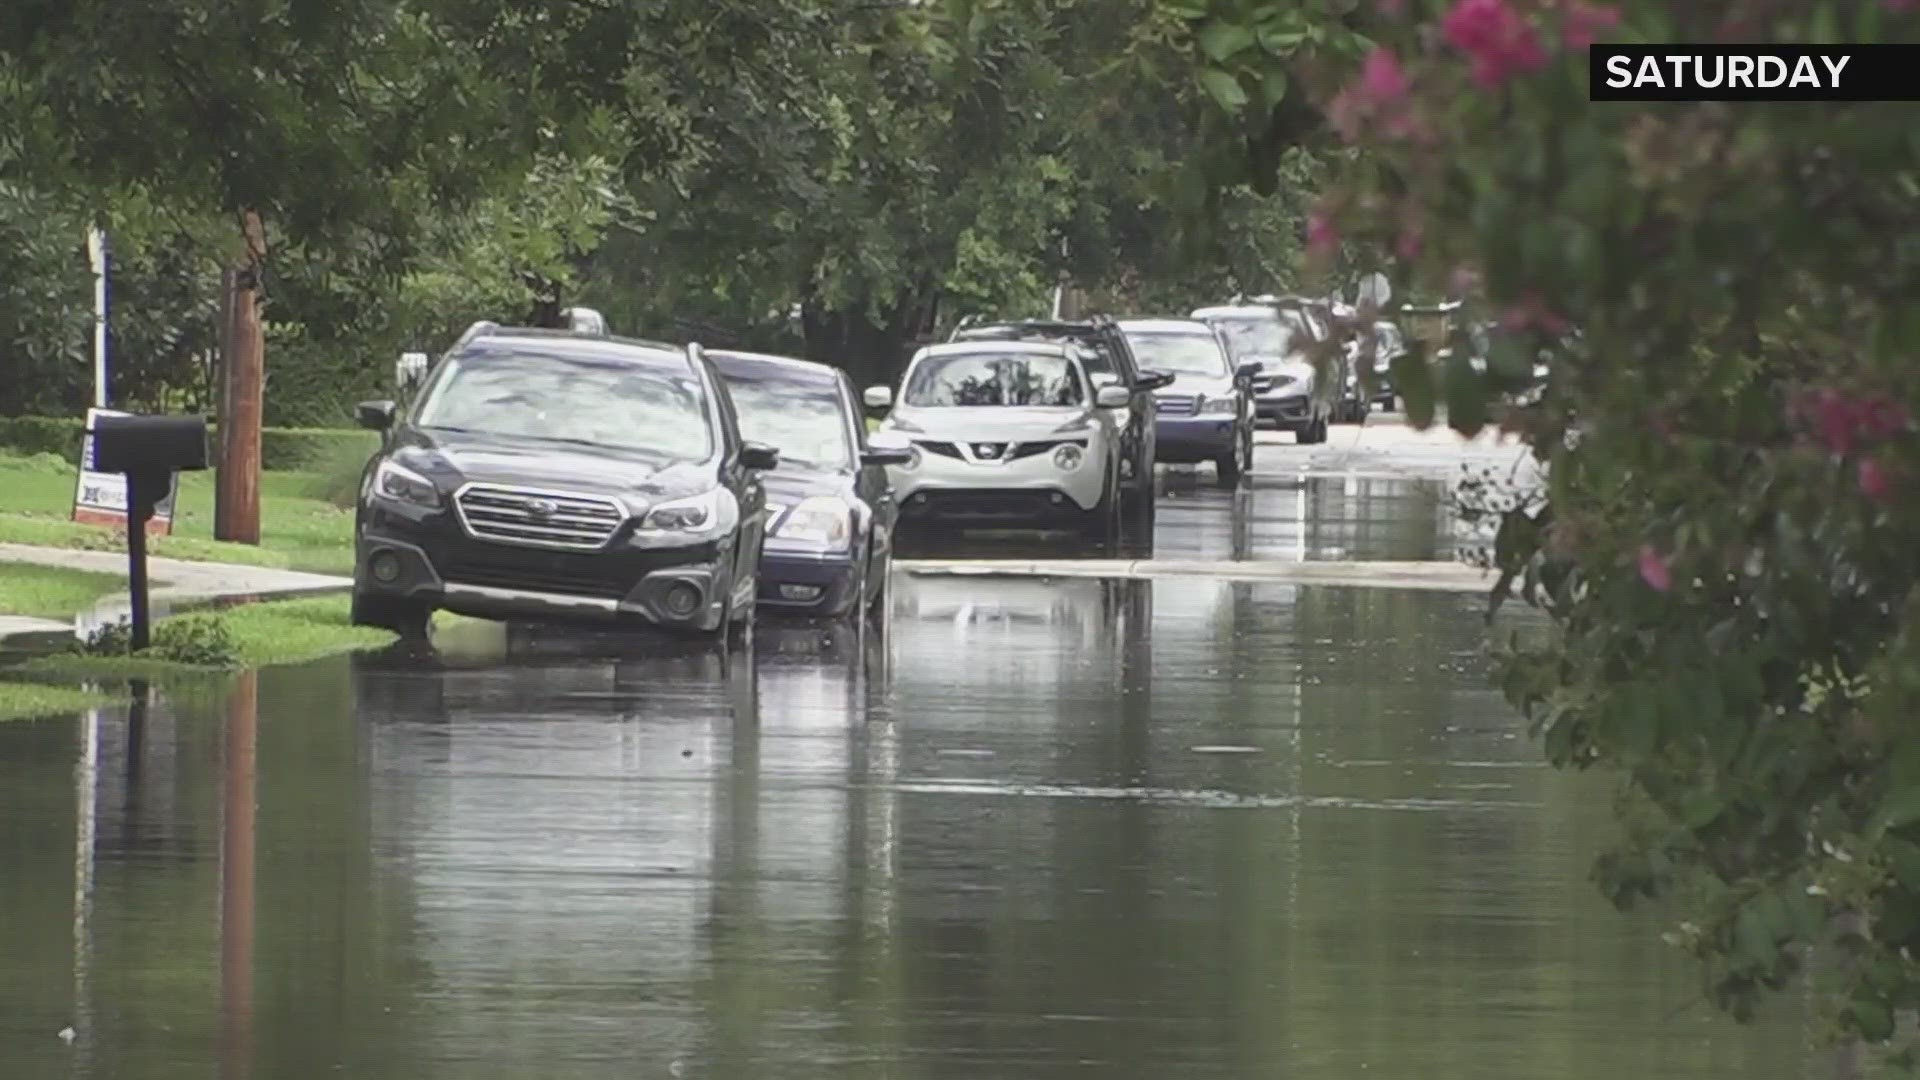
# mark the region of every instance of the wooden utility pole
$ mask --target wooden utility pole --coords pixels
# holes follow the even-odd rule
[[[241,261],[224,275],[222,346],[223,368],[222,403],[219,431],[220,452],[216,486],[215,539],[257,545],[260,540],[260,509],[259,496],[264,378],[264,329],[261,317],[261,277],[266,251],[264,233],[259,214],[248,210],[241,215],[245,249]]]

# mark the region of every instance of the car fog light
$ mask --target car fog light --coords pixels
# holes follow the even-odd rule
[[[1072,471],[1080,466],[1084,458],[1084,452],[1077,446],[1069,444],[1058,447],[1055,451],[1053,457],[1054,465],[1064,471]]]
[[[821,587],[813,585],[797,585],[788,584],[780,586],[780,593],[783,599],[798,601],[808,601],[816,599],[821,593]]]
[[[372,556],[369,567],[374,578],[383,583],[391,584],[400,578],[402,569],[399,558],[392,551],[381,551]]]
[[[670,587],[664,597],[664,604],[669,613],[681,617],[689,615],[696,611],[701,601],[701,592],[696,586],[685,582],[679,582]]]
[[[1056,505],[1063,502],[1064,498],[1062,494],[1057,492],[1049,494],[1049,502]]]

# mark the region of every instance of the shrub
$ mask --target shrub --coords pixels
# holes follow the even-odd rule
[[[149,648],[136,655],[141,657],[200,667],[229,669],[241,666],[240,650],[226,623],[216,614],[195,613],[163,619],[153,626]],[[124,620],[99,627],[89,636],[82,648],[87,654],[105,656],[124,656],[131,652],[130,624]]]
[[[1410,353],[1392,372],[1413,416],[1432,418],[1438,398],[1452,426],[1468,435],[1496,423],[1524,436],[1548,469],[1541,499],[1497,497],[1496,601],[1517,594],[1548,613],[1560,633],[1506,655],[1502,683],[1561,767],[1611,769],[1622,781],[1624,842],[1598,860],[1595,880],[1616,904],[1671,898],[1683,915],[1668,937],[1700,961],[1712,1002],[1738,1018],[1753,1016],[1764,993],[1794,984],[1811,946],[1832,947],[1839,961],[1828,999],[1839,1035],[1882,1044],[1895,1039],[1895,1017],[1920,997],[1920,609],[1920,443],[1910,418],[1920,407],[1912,357],[1920,348],[1920,249],[1908,224],[1920,209],[1920,150],[1909,105],[1881,102],[1739,106],[1720,103],[1588,103],[1588,43],[1615,34],[1625,41],[1896,43],[1920,33],[1920,7],[1907,3],[1441,0],[1370,5],[1372,51],[1324,89],[1326,117],[1358,153],[1308,229],[1309,248],[1331,255],[1345,239],[1398,253],[1419,285],[1443,290],[1498,327],[1481,370],[1463,333],[1444,364]],[[1196,0],[1206,80],[1233,88],[1227,103],[1284,99],[1282,77],[1241,60],[1302,5]],[[1552,368],[1538,402],[1513,405],[1544,351]]]
[[[378,435],[361,429],[315,428],[265,428],[262,433],[261,448],[263,467],[270,470],[298,470],[335,463],[344,455],[359,453],[363,462],[378,446]],[[77,466],[80,456],[85,425],[83,418],[41,417],[0,417],[0,450],[24,455],[55,454]]]

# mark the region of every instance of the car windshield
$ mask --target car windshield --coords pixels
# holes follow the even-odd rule
[[[1102,348],[1091,342],[1084,334],[1027,326],[1008,326],[1004,327],[982,327],[970,332],[963,332],[961,340],[1003,340],[1041,342],[1062,345],[1074,351],[1090,375],[1117,375],[1117,368],[1111,356]]]
[[[1061,356],[985,352],[926,357],[916,366],[905,389],[904,403],[916,407],[1028,406],[1066,407],[1084,404],[1084,388],[1074,363]]]
[[[421,428],[459,431],[506,437],[586,444],[692,460],[705,459],[711,452],[711,435],[699,385],[689,371],[548,352],[544,353],[499,351],[451,359],[421,403],[415,421]]]
[[[782,462],[829,470],[850,469],[853,458],[844,400],[835,382],[809,374],[801,375],[772,364],[714,358],[726,381],[745,438],[779,448]]]
[[[1277,312],[1269,317],[1254,316],[1224,317],[1215,321],[1222,332],[1234,359],[1239,360],[1284,358],[1300,351],[1305,344],[1305,337],[1297,314],[1289,313],[1285,316]]]
[[[1177,374],[1220,376],[1228,374],[1228,363],[1219,343],[1210,334],[1194,333],[1143,333],[1129,336],[1129,342],[1142,368]]]

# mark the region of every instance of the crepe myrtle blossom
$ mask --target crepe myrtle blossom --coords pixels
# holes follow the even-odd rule
[[[1562,42],[1568,50],[1584,50],[1596,43],[1605,32],[1617,26],[1621,20],[1621,14],[1617,8],[1584,3],[1574,0],[1562,14],[1560,26]]]
[[[1638,572],[1643,582],[1650,588],[1658,592],[1668,592],[1672,586],[1671,572],[1666,559],[1658,549],[1649,543],[1641,546],[1638,553]]]
[[[1330,104],[1328,112],[1332,125],[1349,142],[1358,142],[1370,121],[1381,119],[1390,134],[1400,138],[1416,129],[1406,109],[1411,83],[1399,59],[1391,50],[1376,47],[1366,58],[1356,81],[1341,91]]]
[[[1338,230],[1324,211],[1316,211],[1309,215],[1306,225],[1306,238],[1308,253],[1318,256],[1330,255],[1337,249],[1340,239]]]
[[[1520,332],[1535,330],[1551,335],[1556,335],[1566,332],[1568,325],[1565,319],[1552,310],[1537,293],[1530,293],[1506,309],[1500,324],[1507,329]]]
[[[1458,0],[1443,18],[1441,28],[1445,41],[1470,57],[1473,80],[1488,88],[1496,88],[1517,76],[1542,70],[1548,62],[1547,53],[1533,27],[1504,0]]]
[[[1906,430],[1910,424],[1908,414],[1900,404],[1883,395],[1852,397],[1830,387],[1800,398],[1799,411],[1812,428],[1815,436],[1830,452],[1845,455],[1864,443],[1888,439]]]
[[[1859,462],[1858,473],[1858,483],[1861,491],[1869,498],[1877,502],[1887,502],[1892,494],[1893,485],[1887,468],[1876,458],[1868,458]]]

